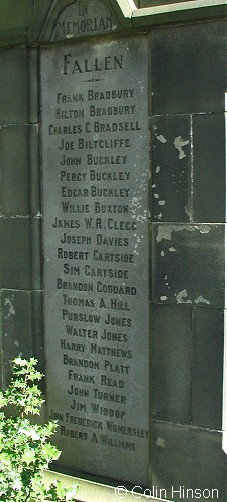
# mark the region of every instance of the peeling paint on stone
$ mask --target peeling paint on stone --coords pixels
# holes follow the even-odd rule
[[[141,209],[141,203],[142,197],[140,196],[138,197],[133,197],[130,203],[130,207],[132,212],[132,217],[136,219],[136,221],[140,222],[144,223],[143,222],[147,221],[148,217],[148,210],[146,209],[143,210],[142,213],[138,214],[138,213]]]
[[[188,201],[187,207],[186,205],[185,207],[185,212],[188,216],[191,221],[193,218],[193,212],[192,203],[191,196]]]
[[[156,445],[161,447],[165,447],[166,445],[165,440],[163,438],[159,437],[158,437],[156,441]]]
[[[167,296],[163,295],[165,296],[161,296],[160,299],[162,301],[166,301],[167,300]]]
[[[160,136],[157,136],[158,141],[159,141],[164,144],[165,143],[167,142],[166,138],[162,135],[158,135]]]
[[[182,159],[187,156],[186,155],[183,149],[183,147],[189,144],[189,140],[185,140],[180,136],[179,136],[175,138],[174,142],[174,146],[179,152],[179,159]]]
[[[166,240],[171,240],[172,230],[172,226],[167,226],[169,227],[163,226],[159,226],[158,229],[158,233],[156,239],[157,242],[161,242],[163,239]]]
[[[201,294],[195,301],[194,299],[194,303],[198,304],[200,303],[204,303],[208,305],[210,305],[210,301],[205,299]]]
[[[171,240],[172,236],[172,232],[178,232],[184,230],[192,232],[193,232],[200,229],[199,228],[198,226],[186,225],[170,225],[166,226],[163,225],[158,227],[158,233],[156,239],[157,242],[159,242],[164,239],[165,240]],[[203,227],[206,225],[202,225]]]
[[[178,305],[180,303],[192,303],[192,300],[188,299],[187,301],[186,299],[188,296],[187,290],[185,289],[181,291],[177,294],[175,294]]]
[[[8,298],[7,297],[4,301],[4,306],[9,306],[9,308],[8,312],[5,317],[7,318],[10,317],[10,316],[15,314],[15,309],[14,311],[13,305],[10,299]]]
[[[209,225],[203,225],[199,224],[201,225],[196,225],[196,227],[195,228],[199,230],[200,233],[206,234],[210,232],[211,228]]]

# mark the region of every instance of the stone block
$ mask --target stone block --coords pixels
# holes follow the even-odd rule
[[[214,307],[223,308],[224,304],[224,225],[206,224],[191,225],[187,224],[176,224],[154,223],[153,228],[153,298],[155,303],[169,304],[184,304],[205,307]]]
[[[28,61],[27,48],[23,47],[17,47],[15,48],[5,49],[0,51],[0,124],[19,124],[27,122],[28,112],[28,81],[27,77],[28,67]],[[13,22],[15,19],[11,12],[10,18]]]
[[[11,377],[11,372],[10,363],[15,357],[20,356],[24,358],[28,358],[32,356],[32,344],[31,321],[31,296],[29,291],[20,291],[9,289],[11,290],[1,290],[0,294],[1,316],[0,334],[2,339],[3,367],[3,385],[7,386]]]
[[[29,190],[29,178],[28,151],[28,127],[20,125],[21,126],[13,126],[1,127],[0,132],[1,166],[0,167],[1,176],[0,197],[0,211],[2,215],[9,216],[28,216],[30,211]]]
[[[152,389],[151,396],[153,407],[153,417],[156,419],[170,422],[183,423],[190,423],[191,419],[191,347],[192,343],[191,330],[191,308],[183,306],[175,306],[153,305],[151,321],[153,326],[152,360]]]
[[[153,100],[152,109],[154,115],[174,113],[193,113],[209,111],[224,111],[224,95],[226,88],[226,74],[225,70],[226,58],[226,25],[224,20],[200,24],[171,27],[154,30],[151,37],[151,54],[152,63],[151,67],[153,84],[152,85]]]
[[[28,218],[10,218],[0,217],[0,233],[1,237],[0,244],[0,288],[9,289],[29,289],[31,278],[31,266],[30,245],[29,241],[30,237],[30,223]]]
[[[204,309],[193,306],[193,358],[192,381],[192,423],[195,425],[217,430],[221,430],[222,426],[222,402],[223,368],[223,356],[224,326],[223,311],[215,309]]]
[[[193,172],[194,184],[193,211],[194,221],[205,222],[225,222],[225,121],[224,114],[202,114],[193,116],[193,155],[194,161]]]
[[[202,500],[217,500],[221,502],[226,502],[226,458],[221,446],[222,437],[221,433],[174,424],[153,422],[153,452],[152,456],[153,462],[153,478],[152,483],[156,490],[156,496],[176,501],[194,502],[196,499],[195,495]]]
[[[152,184],[151,188],[152,219],[154,221],[190,221],[192,204],[191,175],[191,156],[190,133],[190,116],[170,115],[168,116],[159,116],[153,118],[152,142]]]

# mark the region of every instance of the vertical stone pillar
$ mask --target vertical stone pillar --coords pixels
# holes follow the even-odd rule
[[[41,306],[40,287],[40,212],[38,142],[39,127],[38,116],[37,50],[32,48],[24,47],[2,49],[0,53],[1,69],[0,145],[1,155],[0,222],[0,292],[0,309],[1,363],[1,382],[3,386],[7,383],[9,376],[9,361],[19,354],[25,357],[36,355],[40,358],[41,337],[41,327],[40,310]],[[39,342],[36,340],[38,332]]]

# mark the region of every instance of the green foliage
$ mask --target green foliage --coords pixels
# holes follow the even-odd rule
[[[71,489],[66,489],[60,481],[55,481],[47,489],[43,483],[43,471],[48,468],[49,463],[59,458],[61,452],[47,440],[56,432],[57,422],[53,421],[43,425],[32,425],[27,415],[39,415],[41,406],[43,402],[40,391],[36,383],[43,376],[35,369],[37,362],[33,357],[28,361],[18,357],[12,362],[13,376],[9,387],[4,393],[0,392],[0,502],[70,501],[74,500],[79,487],[75,483]],[[8,405],[14,406],[15,414],[7,418],[3,410]]]

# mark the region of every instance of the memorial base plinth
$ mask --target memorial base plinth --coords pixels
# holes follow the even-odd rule
[[[49,485],[55,479],[59,479],[65,486],[69,488],[73,483],[78,482],[80,488],[75,502],[117,502],[121,500],[125,502],[134,502],[139,499],[141,502],[149,500],[149,502],[169,502],[165,499],[155,498],[151,498],[138,493],[134,494],[128,490],[124,497],[116,495],[115,490],[117,490],[113,487],[71,476],[66,475],[51,471],[46,471],[44,475],[44,481],[45,485]],[[119,483],[120,486],[124,483]]]

